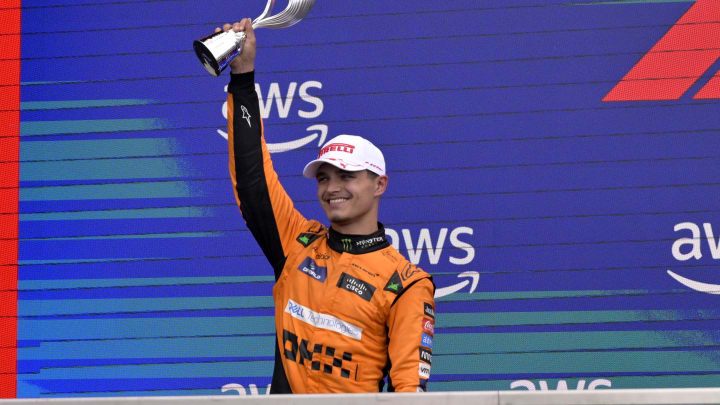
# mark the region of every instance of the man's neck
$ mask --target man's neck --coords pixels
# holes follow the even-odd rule
[[[380,223],[376,222],[375,227],[375,232],[360,234],[348,234],[340,233],[333,227],[330,228],[328,235],[328,243],[331,248],[339,252],[346,252],[354,254],[360,254],[372,252],[390,246],[390,244],[385,235],[384,228]]]
[[[377,220],[373,220],[373,221],[365,223],[360,223],[356,222],[349,224],[331,223],[332,229],[339,233],[349,235],[368,235],[378,231],[378,224]]]

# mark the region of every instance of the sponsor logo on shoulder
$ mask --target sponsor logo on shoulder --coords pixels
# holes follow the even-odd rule
[[[298,270],[299,270],[307,275],[320,282],[324,282],[326,278],[327,274],[327,268],[325,267],[318,266],[316,262],[310,257],[306,257],[300,265],[299,264]]]
[[[434,321],[430,319],[426,318],[423,318],[422,323],[422,327],[424,332],[434,336]]]
[[[430,365],[426,363],[420,362],[419,365],[419,376],[424,379],[429,379],[430,375],[431,366]]]
[[[420,272],[420,270],[411,263],[407,263],[403,270],[400,273],[403,281],[406,281],[416,274]]]
[[[338,280],[337,287],[344,289],[353,293],[357,295],[367,301],[370,301],[375,291],[375,287],[368,283],[343,272]]]
[[[432,305],[428,303],[424,303],[424,314],[432,319],[435,319],[435,313]]]
[[[293,317],[299,320],[315,327],[336,332],[356,340],[361,340],[362,334],[362,328],[328,314],[316,312],[308,308],[289,299],[284,311]]]
[[[429,335],[423,333],[422,335],[421,342],[421,346],[428,348],[428,349],[432,349],[433,341],[433,337]]]
[[[429,364],[431,364],[432,360],[432,353],[431,351],[421,347],[419,348],[420,356],[420,360],[425,362]]]
[[[383,290],[392,292],[399,295],[403,290],[403,286],[400,277],[396,270],[393,274],[388,281]]]
[[[320,237],[320,235],[315,233],[301,233],[297,238],[296,240],[304,246],[306,247],[319,237]]]

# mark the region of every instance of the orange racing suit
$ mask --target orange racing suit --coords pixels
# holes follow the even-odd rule
[[[381,392],[387,375],[388,391],[424,391],[430,373],[435,319],[433,295],[435,289],[431,276],[408,261],[389,244],[381,223],[378,231],[370,235],[343,235],[313,220],[306,220],[297,210],[279,182],[264,139],[258,99],[254,86],[254,72],[231,75],[228,98],[229,167],[237,201],[249,229],[274,269],[276,281],[273,290],[276,332],[275,364],[270,393]]]

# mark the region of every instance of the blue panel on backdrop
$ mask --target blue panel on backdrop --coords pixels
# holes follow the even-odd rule
[[[267,141],[273,146],[296,141],[290,150],[273,153],[274,165],[288,193],[305,216],[326,220],[316,200],[314,182],[303,178],[300,172],[326,138],[345,133],[366,136],[383,149],[388,163],[389,189],[382,201],[380,216],[396,249],[434,276],[437,287],[437,328],[430,390],[585,389],[720,386],[719,288],[720,270],[720,128],[717,44],[707,39],[700,50],[690,36],[670,50],[655,48],[671,29],[720,30],[713,1],[586,1],[528,0],[486,1],[343,2],[318,0],[306,20],[286,30],[258,30],[257,82]],[[191,43],[228,20],[260,14],[265,2],[100,0],[23,1],[19,304],[18,397],[265,393],[272,371],[272,271],[237,211],[227,170],[226,87],[229,77],[210,78],[193,55]],[[652,94],[667,95],[683,79],[688,88],[675,98],[655,99],[625,92],[620,101],[602,101],[620,83],[653,83]],[[664,77],[628,74],[642,60],[684,52],[688,63],[666,67]]]

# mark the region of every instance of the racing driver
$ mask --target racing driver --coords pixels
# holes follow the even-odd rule
[[[318,199],[330,222],[329,228],[314,220],[308,220],[294,208],[293,203],[280,184],[265,143],[257,93],[254,88],[255,37],[248,18],[234,25],[226,24],[224,30],[244,31],[247,36],[242,53],[232,61],[228,97],[229,168],[237,202],[248,227],[274,269],[275,283],[273,290],[276,332],[275,361],[270,393],[381,392],[387,376],[388,391],[409,392],[424,391],[430,374],[434,328],[434,286],[431,276],[408,261],[390,245],[382,225],[377,221],[379,199],[386,189],[388,182],[383,155],[379,149],[363,138],[347,135],[336,136],[322,147],[317,158],[305,166],[303,176],[317,180]]]

